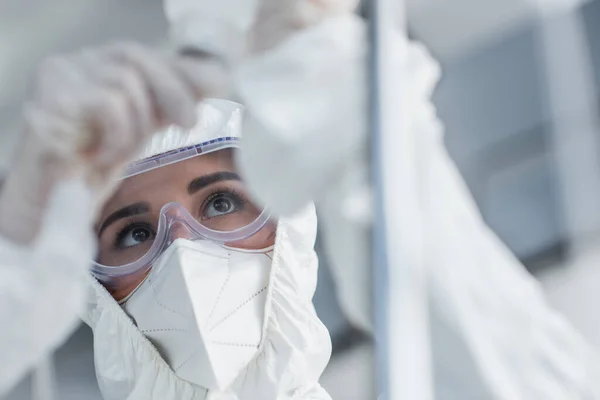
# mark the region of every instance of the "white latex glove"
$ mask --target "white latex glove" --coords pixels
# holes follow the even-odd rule
[[[89,50],[70,56],[52,58],[43,65],[38,74],[34,95],[25,112],[26,128],[0,198],[0,234],[21,243],[28,243],[35,237],[51,190],[61,179],[81,175],[94,193],[95,204],[90,209],[99,207],[103,199],[108,196],[115,183],[115,177],[127,161],[133,157],[146,138],[166,125],[175,124],[190,128],[196,123],[195,104],[206,95],[217,95],[222,88],[220,68],[215,62],[165,57],[136,44],[120,44],[94,50]]]
[[[195,48],[221,57],[227,62],[237,63],[254,53],[266,50],[281,42],[295,32],[317,24],[329,17],[350,13],[357,5],[359,0],[224,0],[216,2],[211,0],[164,0],[165,12],[170,25],[171,41],[179,48]]]

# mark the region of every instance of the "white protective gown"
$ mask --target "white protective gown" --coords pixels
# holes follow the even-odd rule
[[[425,271],[430,327],[434,399],[600,399],[600,357],[564,317],[549,308],[538,283],[486,226],[443,143],[443,130],[430,99],[439,75],[439,68],[424,48],[397,34],[399,52],[391,57],[396,69],[406,74],[407,98],[402,102],[409,120],[400,135],[403,147],[395,149],[405,168],[397,174],[397,188],[408,196],[398,219],[385,221],[397,225],[401,238],[390,251],[401,252],[404,260]],[[298,32],[270,50],[239,63],[236,70],[236,89],[251,117],[246,127],[247,138],[240,162],[250,189],[265,203],[285,216],[311,198],[317,202],[333,262],[332,267],[339,286],[342,307],[354,322],[365,327],[370,327],[368,284],[370,259],[365,244],[369,239],[368,223],[364,222],[365,177],[360,174],[366,165],[364,150],[368,137],[366,130],[366,32],[364,22],[354,15],[330,17],[314,26]],[[393,320],[389,323],[405,324],[411,322]]]
[[[35,241],[29,246],[20,246],[0,238],[0,321],[3,339],[0,345],[0,397],[8,391],[46,356],[62,344],[77,325],[85,296],[85,284],[90,264],[90,256],[94,254],[96,243],[92,228],[92,217],[89,205],[93,198],[91,192],[81,180],[60,183],[52,194],[40,233]]]

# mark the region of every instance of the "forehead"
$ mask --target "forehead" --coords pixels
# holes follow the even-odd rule
[[[187,190],[188,185],[194,178],[220,171],[235,171],[232,150],[226,149],[204,155],[200,155],[186,160],[152,170],[123,180],[112,197],[107,201],[104,211],[140,201],[152,201],[153,198],[166,196]]]

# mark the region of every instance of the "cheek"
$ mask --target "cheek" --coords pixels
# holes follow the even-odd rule
[[[259,249],[273,246],[275,244],[276,234],[276,224],[269,224],[264,227],[261,231],[256,234],[257,238],[256,243],[256,247],[253,249]]]
[[[125,277],[121,278],[113,284],[102,284],[108,291],[111,295],[116,301],[120,301],[127,296],[135,289],[141,284],[148,274],[149,270],[142,272]]]
[[[276,236],[276,222],[268,222],[266,226],[262,228],[259,232],[250,237],[240,241],[229,243],[225,244],[230,247],[251,250],[257,250],[269,247],[274,245]]]

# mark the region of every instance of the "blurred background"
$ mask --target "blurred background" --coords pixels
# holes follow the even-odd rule
[[[488,223],[540,281],[547,292],[549,302],[565,314],[592,343],[600,345],[600,319],[594,319],[594,306],[600,299],[600,238],[597,234],[599,223],[600,176],[598,159],[597,90],[600,83],[600,2],[546,1],[541,9],[533,0],[408,0],[410,36],[426,44],[442,65],[443,78],[434,96],[439,115],[446,127],[446,143]],[[0,167],[6,168],[20,129],[20,111],[38,63],[46,56],[119,39],[129,39],[159,46],[166,44],[166,25],[160,0],[53,0],[0,0]],[[372,343],[366,335],[351,327],[342,314],[335,296],[335,285],[328,271],[326,255],[322,255],[318,290],[314,301],[318,312],[332,334],[335,355],[322,381],[334,399],[374,399]],[[58,352],[55,359],[59,400],[100,400],[94,374],[91,332],[83,325]],[[28,377],[7,399],[31,399],[31,381]]]

